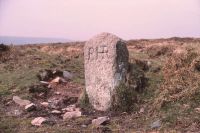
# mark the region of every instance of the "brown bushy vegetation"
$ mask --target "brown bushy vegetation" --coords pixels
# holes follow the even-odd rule
[[[186,50],[189,52],[185,53],[177,54],[173,54],[166,62],[163,68],[163,72],[164,82],[161,86],[159,91],[158,89],[158,96],[155,101],[154,104],[159,109],[166,104],[166,103],[179,101],[187,99],[188,100],[194,97],[195,95],[200,93],[200,85],[199,81],[200,81],[199,63],[200,55],[192,50]]]

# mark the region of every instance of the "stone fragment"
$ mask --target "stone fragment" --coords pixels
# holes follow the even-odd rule
[[[60,95],[62,93],[60,92],[55,92],[56,95]]]
[[[112,103],[112,96],[114,95],[115,91],[115,90],[121,83],[125,82],[127,72],[129,63],[128,64],[129,54],[125,42],[116,36],[108,33],[102,33],[89,40],[85,45],[84,48],[84,55],[85,73],[86,87],[86,91],[88,95],[90,103],[92,104],[94,108],[98,110],[105,111],[109,109],[111,107]]]
[[[61,111],[57,110],[54,110],[50,113],[55,114],[61,114]]]
[[[140,113],[144,113],[144,108],[143,107],[141,108],[140,109],[139,113],[142,114]]]
[[[74,75],[71,73],[67,71],[63,71],[63,78],[67,80],[69,80],[73,79]]]
[[[21,106],[25,106],[31,103],[29,100],[24,100],[17,96],[13,96],[13,101],[17,104]]]
[[[62,109],[62,111],[71,112],[76,110],[76,106],[73,104],[74,105],[70,105],[65,108]]]
[[[49,85],[49,82],[44,81],[40,81],[40,83],[45,85]]]
[[[41,124],[47,121],[45,118],[41,117],[36,117],[38,118],[33,119],[31,122],[32,125],[37,126],[41,126]]]
[[[198,113],[200,113],[200,108],[199,107],[197,108],[193,109]]]
[[[61,82],[61,78],[59,77],[57,77],[50,82],[52,83],[60,83]]]
[[[81,111],[73,111],[71,112],[66,112],[63,116],[64,121],[65,120],[79,117],[83,114],[82,113]]]
[[[98,117],[97,119],[93,119],[92,121],[92,125],[97,126],[103,125],[104,124],[109,121],[109,118],[106,116],[102,117]]]
[[[153,129],[158,128],[162,125],[161,124],[160,120],[158,120],[156,121],[151,124],[151,128]]]
[[[49,103],[47,102],[42,102],[41,105],[45,106],[43,107],[48,107],[49,105]]]
[[[32,111],[36,109],[36,105],[33,103],[30,104],[25,106],[25,110],[28,111]]]

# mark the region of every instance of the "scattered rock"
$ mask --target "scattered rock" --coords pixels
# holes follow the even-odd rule
[[[199,107],[197,108],[193,109],[198,113],[200,113],[200,108]]]
[[[42,126],[40,125],[47,121],[45,118],[41,117],[39,117],[35,118],[35,119],[31,121],[31,124],[35,126]]]
[[[40,83],[47,85],[49,85],[49,82],[44,81],[40,81]]]
[[[58,109],[60,105],[61,104],[63,99],[57,98],[53,98],[48,100],[49,103],[49,107],[53,109]]]
[[[161,124],[160,120],[158,120],[154,122],[150,125],[152,129],[158,128],[162,125]]]
[[[55,92],[56,95],[60,95],[62,93],[58,92]]]
[[[92,125],[97,126],[98,126],[106,124],[109,120],[110,119],[106,116],[102,117],[98,117],[97,119],[93,119],[92,121]]]
[[[62,111],[54,110],[50,113],[55,114],[61,114],[61,112]]]
[[[63,116],[64,121],[65,120],[79,117],[83,114],[82,113],[81,111],[73,111],[71,112],[66,112]]]
[[[67,107],[62,109],[62,111],[70,112],[75,111],[76,111],[76,106],[74,105],[70,105]]]
[[[74,76],[73,74],[67,71],[63,71],[63,78],[67,80],[72,80]]]
[[[36,110],[36,105],[33,103],[30,104],[25,106],[25,110],[27,111],[31,111]]]
[[[60,83],[61,79],[60,77],[57,77],[50,82],[52,83]]]
[[[82,125],[81,126],[81,127],[86,128],[88,126],[84,124]]]
[[[61,81],[59,80],[64,81],[66,80],[64,79],[72,79],[73,75],[67,71],[55,70],[49,70],[45,69],[45,70],[40,71],[38,75],[37,75],[40,81],[49,81],[53,79],[55,80],[51,82],[54,82],[58,83]]]
[[[143,107],[141,108],[140,109],[139,113],[142,114],[140,113],[144,113],[144,108]]]
[[[43,107],[48,107],[49,105],[49,103],[47,102],[42,102],[41,105],[45,106]]]
[[[24,100],[17,96],[13,96],[13,101],[17,104],[21,106],[25,106],[31,103],[29,100]]]

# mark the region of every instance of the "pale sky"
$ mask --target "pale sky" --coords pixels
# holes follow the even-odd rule
[[[175,36],[182,37],[200,37],[200,0],[0,0],[0,36],[17,36],[42,37],[65,38],[73,40],[86,40],[101,32],[110,32],[115,34],[124,39],[157,38],[166,38]]]

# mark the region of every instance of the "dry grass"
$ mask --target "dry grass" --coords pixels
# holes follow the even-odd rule
[[[161,86],[157,93],[158,93],[158,97],[156,99],[153,106],[159,109],[167,103],[172,102],[174,102],[186,99],[188,100],[192,98],[193,98],[193,96],[200,92],[199,87],[200,89],[200,82],[199,84],[200,76],[200,72],[198,72],[197,68],[199,67],[198,64],[200,57],[199,59],[199,54],[190,49],[189,51],[188,49],[188,53],[174,54],[167,60],[163,68],[163,72],[164,82]]]

